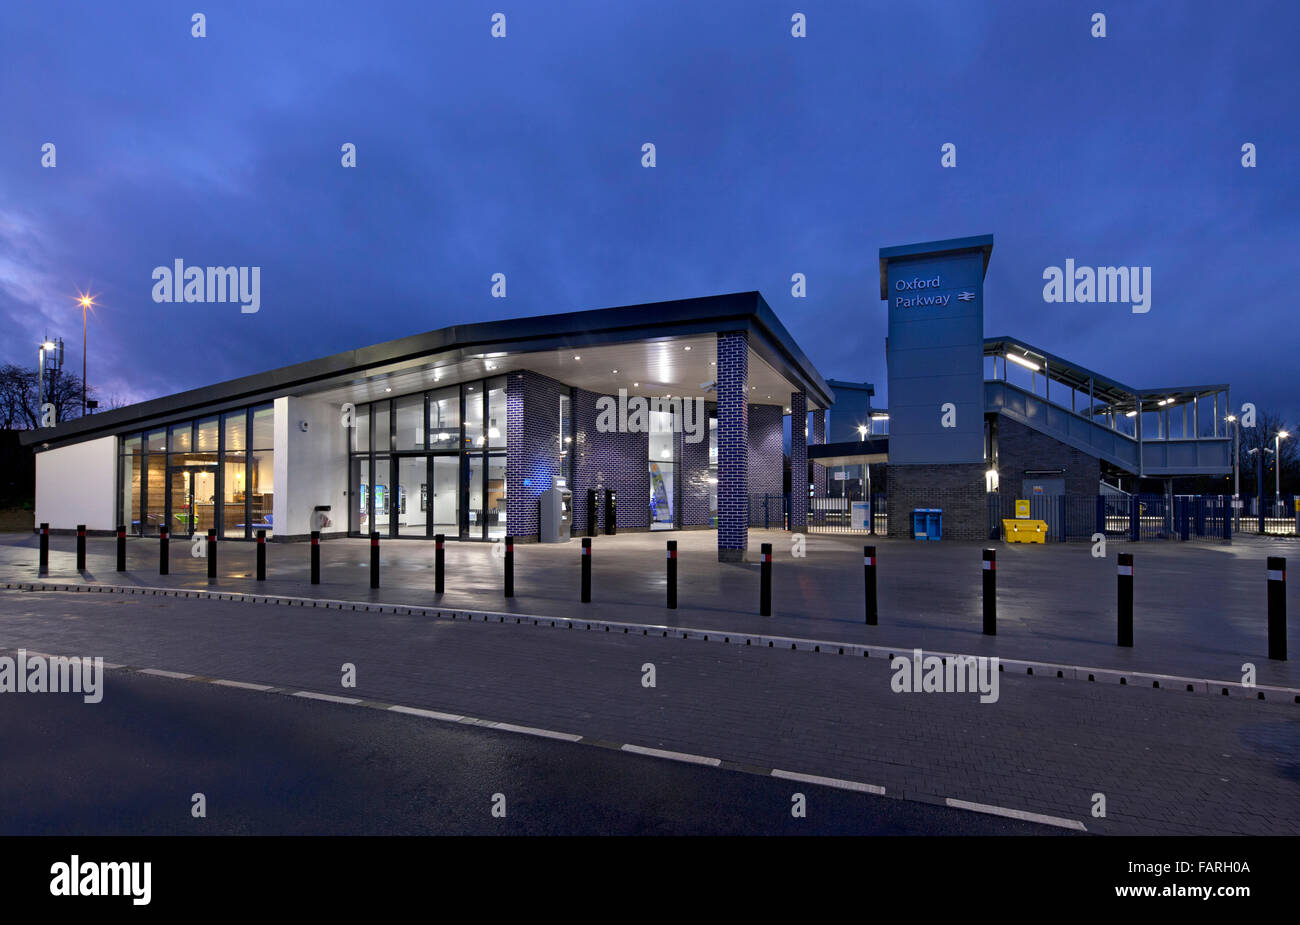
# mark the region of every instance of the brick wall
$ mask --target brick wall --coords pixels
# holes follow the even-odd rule
[[[1065,491],[1069,494],[1096,495],[1099,491],[1101,467],[1099,458],[1078,450],[1002,415],[997,415],[996,422],[999,487],[1001,493],[1015,493],[1019,498],[1025,469],[1064,469]]]
[[[789,526],[792,531],[807,529],[808,493],[807,482],[808,476],[807,441],[805,430],[807,420],[806,393],[797,392],[791,395],[791,411],[792,431],[790,465],[791,469],[791,489]]]
[[[706,412],[703,424],[703,439],[697,443],[690,443],[685,439],[687,435],[683,433],[679,450],[679,524],[684,527],[711,526],[711,510],[710,495],[712,487],[709,481],[709,441],[708,418],[716,416],[716,404],[705,403]]]
[[[783,433],[783,409],[777,406],[759,405],[750,405],[748,409],[749,455],[749,491],[751,495],[764,494],[783,495],[783,474],[784,456]]]
[[[723,561],[743,561],[747,545],[748,521],[749,433],[747,392],[748,352],[747,332],[718,333],[716,343],[716,355],[718,410],[718,502],[719,518],[718,543],[719,559]]]
[[[507,380],[507,520],[509,532],[525,541],[536,538],[539,527],[538,500],[542,492],[553,487],[555,475],[562,475],[556,462],[559,455],[559,405],[561,396],[569,395],[569,386],[530,370],[510,374]]]
[[[972,540],[985,540],[989,538],[987,493],[985,489],[985,465],[981,463],[968,464],[920,465],[887,465],[885,474],[888,511],[888,537],[911,537],[911,511],[916,508],[940,508],[943,512],[943,539]]]
[[[617,530],[622,531],[649,530],[649,472],[648,467],[649,437],[647,433],[599,432],[596,427],[598,393],[575,388],[572,412],[574,421],[574,469],[572,489],[575,500],[574,535],[585,534],[587,525],[586,507],[588,487],[598,489],[599,530],[604,531],[605,490],[614,489],[617,494]]]

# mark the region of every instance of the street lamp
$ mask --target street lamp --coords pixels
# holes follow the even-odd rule
[[[1290,437],[1288,432],[1284,430],[1279,430],[1275,436],[1275,447],[1274,451],[1275,459],[1275,502],[1278,508],[1278,516],[1281,516],[1280,471],[1281,467],[1280,444],[1280,440]]]
[[[39,354],[39,363],[38,414],[40,406],[44,405],[46,397],[45,381],[46,359],[47,352],[53,352],[56,348],[56,344],[51,341],[47,340],[40,345]]]
[[[1229,414],[1225,420],[1233,424],[1234,442],[1233,446],[1234,500],[1239,497],[1239,424],[1236,416]]]
[[[84,417],[87,409],[86,400],[86,382],[87,360],[86,354],[87,342],[87,318],[88,312],[93,311],[94,301],[93,296],[80,292],[77,300],[81,308],[83,317],[83,366],[82,389],[82,416]]]

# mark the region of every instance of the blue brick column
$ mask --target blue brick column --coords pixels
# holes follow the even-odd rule
[[[808,468],[806,422],[807,418],[806,404],[806,393],[797,392],[791,395],[791,474],[790,531],[805,531],[807,527],[808,495]]]
[[[716,358],[717,379],[718,507],[718,561],[744,561],[748,539],[748,436],[748,347],[747,332],[724,332],[717,335]]]
[[[507,407],[507,461],[506,474],[508,530],[523,543],[536,539],[539,527],[538,499],[543,491],[553,487],[555,477],[562,474],[559,468],[559,402],[561,395],[569,395],[569,386],[534,371],[525,370],[509,374],[506,387]],[[574,490],[574,500],[585,504],[585,493],[580,497]]]

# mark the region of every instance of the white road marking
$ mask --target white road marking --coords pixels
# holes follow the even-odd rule
[[[662,758],[690,763],[718,767],[721,763],[720,759],[666,750],[628,744],[623,744],[620,750],[631,753]]]
[[[777,769],[772,769],[771,776],[773,777],[837,788],[880,795],[885,795],[885,788],[880,786],[842,779],[801,773]]]
[[[1083,823],[1076,820],[985,804],[978,803],[950,798],[946,798],[945,803],[950,807],[1054,826],[1079,831],[1088,831]]]

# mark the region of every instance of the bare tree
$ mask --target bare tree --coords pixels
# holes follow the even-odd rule
[[[11,364],[0,366],[0,424],[6,429],[35,429],[40,427],[41,417],[39,402],[39,376],[36,371]],[[46,400],[53,405],[55,423],[81,417],[81,379],[71,371],[49,374]],[[87,393],[89,398],[95,396],[95,391],[92,387]]]

